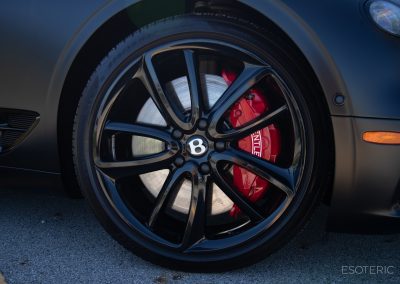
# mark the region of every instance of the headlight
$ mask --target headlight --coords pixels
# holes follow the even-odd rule
[[[384,30],[392,34],[400,36],[400,1],[398,0],[386,1],[388,0],[378,0],[370,2],[369,11],[373,19],[378,26]]]

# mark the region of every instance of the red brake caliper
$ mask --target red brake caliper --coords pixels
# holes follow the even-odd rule
[[[238,147],[242,150],[269,161],[275,163],[278,156],[281,150],[281,138],[279,130],[273,125],[269,126],[250,135],[238,141]],[[232,107],[229,114],[230,123],[234,128],[238,128],[252,121],[269,110],[269,105],[262,90],[257,88],[252,89]],[[249,171],[234,164],[233,169],[233,181],[235,186],[246,198],[252,202],[256,202],[261,199],[269,188],[269,182],[263,179]],[[224,70],[222,76],[229,86],[237,77],[236,73]],[[235,217],[241,212],[237,205],[233,205],[229,215]]]

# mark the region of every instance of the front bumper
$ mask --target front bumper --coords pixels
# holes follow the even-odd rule
[[[329,228],[334,230],[367,231],[396,230],[400,230],[400,145],[384,145],[368,143],[362,140],[363,133],[367,131],[395,131],[400,132],[400,120],[358,118],[352,117],[332,117],[334,131],[335,147],[335,172],[329,222]],[[396,225],[387,228],[387,223],[395,223]]]

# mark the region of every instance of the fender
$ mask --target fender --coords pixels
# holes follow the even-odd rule
[[[346,86],[342,78],[330,53],[321,41],[319,36],[293,8],[299,8],[293,5],[291,7],[281,1],[240,0],[242,3],[260,12],[284,31],[294,42],[299,48],[310,64],[320,82],[328,103],[331,115],[353,115],[351,104],[351,99],[347,94]],[[51,106],[58,102],[62,87],[69,69],[74,59],[84,44],[97,29],[114,15],[123,10],[144,0],[135,0],[125,1],[116,0],[110,1],[89,18],[69,42],[65,47],[56,65],[47,96]],[[347,99],[345,106],[338,106],[333,103],[333,99],[336,94],[343,94]]]

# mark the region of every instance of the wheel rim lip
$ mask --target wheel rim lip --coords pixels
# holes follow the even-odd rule
[[[131,62],[119,72],[106,89],[105,95],[98,109],[93,134],[93,140],[97,143],[92,143],[93,147],[91,154],[93,158],[98,157],[98,142],[102,135],[107,114],[104,113],[104,109],[109,103],[118,98],[119,94],[126,86],[130,80],[124,83],[124,78],[132,73],[132,70],[136,69],[141,59],[140,55],[139,57]],[[286,198],[279,207],[284,207],[283,210],[275,210],[274,213],[255,226],[235,236],[230,237],[217,240],[209,240],[208,242],[218,245],[217,251],[224,250],[243,244],[245,240],[249,240],[263,234],[279,221],[281,221],[281,216],[287,212],[293,198]],[[102,178],[98,176],[97,182],[99,182],[104,194],[119,217],[132,229],[138,232],[148,240],[152,241],[153,244],[169,249],[176,249],[177,245],[169,242],[152,232],[143,224],[135,218],[129,221],[123,213],[115,206],[114,201],[110,197],[107,189]],[[187,48],[199,49],[198,44],[200,44],[200,49],[205,49],[204,42],[231,48],[237,52],[245,52],[246,56],[253,55],[252,60],[259,57],[247,50],[238,46],[217,40],[199,39],[195,40],[191,39],[184,39],[168,43],[152,49],[149,52],[159,51],[153,54],[159,54],[173,50],[183,50]],[[289,90],[289,98],[286,93],[284,97],[289,108],[292,119],[292,124],[295,124],[300,117],[301,119],[301,113],[297,106],[297,103],[293,97],[289,87],[285,85],[285,90]],[[305,193],[297,190],[303,180],[302,176],[304,171],[306,156],[305,152],[300,162],[303,166],[299,166],[299,170],[296,187],[296,198]],[[307,145],[305,135],[304,124],[303,122],[299,125],[301,129],[300,134],[303,144]],[[260,59],[258,62],[272,68],[270,64]],[[196,254],[204,252],[214,251],[214,249],[203,250],[199,249]],[[94,172],[98,175],[98,170],[94,167]],[[306,151],[306,147],[304,147],[303,151]],[[214,51],[216,49],[207,49]],[[134,216],[133,214],[128,214]]]

